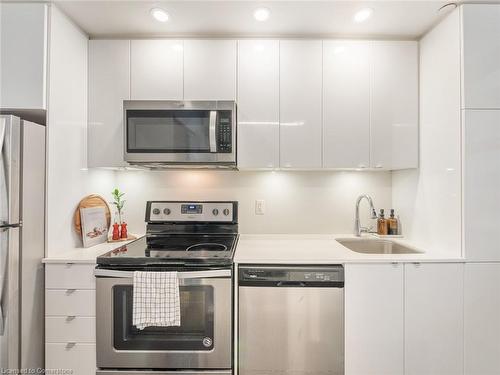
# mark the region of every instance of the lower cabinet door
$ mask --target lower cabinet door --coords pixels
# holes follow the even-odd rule
[[[51,373],[51,371],[58,371],[53,373],[77,375],[95,375],[96,371],[96,344],[78,343],[50,343],[46,345],[46,365],[47,373]]]
[[[470,263],[465,266],[465,349],[465,375],[489,375],[500,374],[500,263]]]
[[[403,359],[404,338],[403,329],[404,324],[403,307],[403,264],[346,264],[345,269],[345,375],[402,375],[404,366]]]
[[[424,263],[420,264],[405,264],[405,375],[454,375],[463,374],[464,314],[464,265],[460,263]]]

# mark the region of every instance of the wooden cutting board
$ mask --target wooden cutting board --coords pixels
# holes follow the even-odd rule
[[[81,221],[81,216],[80,211],[82,208],[101,207],[105,207],[105,212],[107,223],[108,228],[110,228],[111,220],[111,215],[110,208],[108,204],[104,198],[96,194],[92,194],[87,196],[80,201],[75,211],[74,216],[74,226],[77,233],[81,235],[82,234]]]

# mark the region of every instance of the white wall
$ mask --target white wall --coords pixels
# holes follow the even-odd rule
[[[443,252],[455,256],[461,256],[461,125],[460,102],[460,10],[456,9],[421,40],[420,47],[420,169],[393,172],[392,185],[393,205],[400,209],[404,235],[418,246],[429,251]]]
[[[71,23],[72,22],[53,5],[51,7],[51,19],[49,49],[50,62],[49,71],[47,161],[47,255],[81,246],[81,241],[72,229],[72,224],[74,209],[82,197],[91,193],[109,194],[113,185],[114,174],[108,171],[86,170],[87,162],[86,152],[87,116],[87,36]]]
[[[151,172],[130,171],[116,173],[116,185],[126,193],[125,217],[129,224],[130,232],[143,233],[145,228],[144,222],[146,200],[239,200],[239,213],[240,233],[353,233],[355,201],[358,196],[365,193],[371,195],[377,208],[390,208],[391,200],[391,172],[335,172],[329,171],[317,172],[279,171],[274,172],[194,171],[159,171]],[[256,199],[263,199],[267,202],[265,215],[255,215],[254,205]],[[369,216],[367,206],[361,220],[366,224]]]

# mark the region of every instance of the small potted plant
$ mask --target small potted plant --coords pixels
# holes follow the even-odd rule
[[[118,224],[115,217],[115,223],[113,226],[113,235],[112,240],[124,239],[128,238],[127,228],[127,224],[122,220],[123,210],[124,205],[126,201],[121,198],[126,194],[122,192],[116,187],[111,193],[114,200],[112,203],[116,208],[116,212],[118,217]],[[119,231],[118,232],[118,227],[121,227]]]

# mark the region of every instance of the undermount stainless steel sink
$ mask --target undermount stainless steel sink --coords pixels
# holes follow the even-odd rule
[[[369,254],[416,254],[421,252],[417,250],[412,248],[390,240],[372,238],[374,239],[362,238],[341,238],[335,240],[342,245],[355,252]]]

